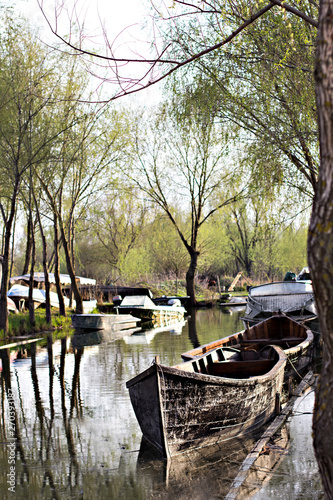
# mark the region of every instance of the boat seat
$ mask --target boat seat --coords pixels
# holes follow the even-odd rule
[[[278,345],[286,343],[286,342],[292,344],[296,345],[304,340],[304,338],[300,337],[283,337],[285,338],[273,339],[268,338],[266,339],[242,340],[242,345],[254,343],[257,344],[271,344]]]
[[[240,361],[231,361],[217,362],[212,364],[208,366],[208,374],[211,375],[223,377],[239,378],[248,378],[248,377],[261,375],[267,373],[275,365],[275,361],[271,359],[258,359],[260,360]]]
[[[241,357],[242,361],[260,360],[260,354],[254,349],[249,349],[247,350],[241,351]]]

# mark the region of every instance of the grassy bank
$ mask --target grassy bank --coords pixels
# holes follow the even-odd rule
[[[57,312],[52,312],[52,320],[51,324],[46,323],[45,309],[37,309],[35,312],[35,324],[31,325],[29,318],[29,313],[27,312],[15,314],[10,314],[8,319],[9,321],[9,328],[6,337],[14,337],[38,334],[42,332],[59,331],[65,330],[71,328],[71,322],[70,313],[67,311],[67,317],[60,316]],[[4,338],[4,333],[1,329],[1,337]]]

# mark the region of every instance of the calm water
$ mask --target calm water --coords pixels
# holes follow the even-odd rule
[[[240,313],[227,314],[218,309],[199,310],[182,326],[161,331],[156,330],[115,339],[105,333],[104,340],[93,335],[69,336],[65,339],[39,343],[35,356],[27,347],[27,358],[11,360],[10,368],[4,363],[1,376],[1,424],[0,470],[1,474],[0,499],[46,499],[50,498],[69,499],[109,499],[144,500],[152,498],[201,500],[223,498],[228,491],[241,463],[254,443],[251,439],[235,442],[226,448],[206,450],[206,456],[192,455],[185,460],[174,461],[170,465],[155,459],[143,446],[141,432],[132,409],[125,382],[148,367],[158,354],[161,363],[171,365],[181,362],[180,354],[194,347],[241,330]],[[309,458],[305,464],[306,468],[315,466],[310,444]],[[274,492],[266,491],[265,498],[277,498]],[[14,493],[9,489],[15,476]],[[16,456],[12,451],[16,441]]]

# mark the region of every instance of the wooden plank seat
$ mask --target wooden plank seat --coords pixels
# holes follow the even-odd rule
[[[275,363],[272,359],[261,359],[253,360],[243,361],[237,361],[231,360],[227,361],[217,362],[207,365],[207,371],[209,375],[224,377],[241,378],[247,378],[252,376],[256,376],[264,374],[271,370]]]
[[[262,339],[246,340],[242,340],[241,345],[254,344],[266,345],[267,344],[282,346],[287,345],[285,344],[292,345],[296,345],[300,343],[305,339],[301,337],[284,337],[286,338],[274,339]]]

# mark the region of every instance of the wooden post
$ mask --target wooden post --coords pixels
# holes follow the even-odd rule
[[[281,404],[280,393],[277,392],[276,394],[275,403],[275,414],[278,415],[281,413]]]

